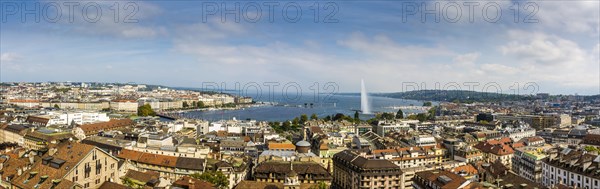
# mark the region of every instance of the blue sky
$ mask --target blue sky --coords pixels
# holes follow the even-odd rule
[[[322,1],[116,1],[2,1],[0,9],[0,80],[4,82],[21,81],[77,81],[130,82],[192,87],[200,87],[207,82],[225,83],[231,89],[237,81],[243,86],[249,83],[279,82],[278,91],[287,83],[297,82],[305,92],[317,81],[322,91],[325,83],[334,81],[342,92],[360,91],[360,78],[365,80],[368,90],[374,92],[393,92],[414,89],[415,83],[422,89],[471,89],[480,91],[500,89],[503,93],[526,94],[540,92],[567,94],[598,94],[600,89],[599,32],[599,0],[588,1],[334,1],[330,3]],[[237,2],[240,6],[240,21],[236,23],[233,15],[226,15],[224,22],[221,13],[225,8],[233,9]],[[273,9],[273,23],[269,20],[271,12],[266,4],[278,4]],[[69,3],[74,4],[73,21],[69,20]],[[302,9],[301,17],[294,21],[296,6]],[[471,23],[468,4],[475,5]],[[131,13],[135,13],[128,21],[138,20],[132,23],[124,23],[125,18]],[[434,10],[435,14],[425,14],[424,9]],[[31,8],[33,13],[28,15],[21,14]],[[96,4],[103,13],[98,17]],[[59,11],[63,17],[54,19]],[[36,23],[35,16],[40,16],[40,21]],[[115,7],[119,8],[119,14],[115,14]],[[502,13],[497,17],[496,9]],[[434,21],[437,14],[440,21]],[[60,12],[55,5],[61,6]]]

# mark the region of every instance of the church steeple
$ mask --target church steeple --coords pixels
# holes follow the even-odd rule
[[[297,173],[293,170],[293,161],[290,161],[290,170],[286,175],[286,177],[284,183],[284,189],[299,189],[300,187],[300,182],[299,182]]]

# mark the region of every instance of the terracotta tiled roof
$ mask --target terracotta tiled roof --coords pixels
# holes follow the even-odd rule
[[[582,143],[585,144],[600,146],[600,135],[592,134],[587,134],[583,139]]]
[[[451,172],[459,174],[459,173],[463,172],[469,175],[474,175],[478,174],[478,172],[476,168],[472,165],[471,164],[467,164],[467,165],[460,166],[455,168],[451,170]]]
[[[205,160],[203,159],[195,158],[179,157],[148,153],[136,151],[125,149],[123,149],[120,154],[117,155],[118,158],[129,160],[136,162],[160,166],[173,168],[177,168],[191,170],[204,170],[204,164]]]
[[[288,143],[280,143],[270,142],[268,146],[268,149],[271,150],[280,149],[284,149],[295,150],[296,146],[294,144]]]
[[[45,181],[40,184],[38,188],[51,188],[53,179],[61,179],[60,184],[71,185],[68,180],[63,179],[67,173],[71,171],[75,165],[76,165],[95,148],[94,146],[78,143],[63,143],[58,146],[58,151],[51,157],[53,157],[52,161],[65,161],[59,168],[54,168],[50,166],[50,163],[45,165],[41,163],[44,161],[37,161],[29,172],[23,174],[15,179],[13,183],[17,186],[23,188],[32,188],[41,181],[42,177],[48,177]]]
[[[316,134],[317,133],[321,133],[321,134],[323,133],[322,129],[318,126],[313,126],[309,128],[311,129],[310,130],[311,132]]]
[[[138,162],[143,162],[143,163],[155,165],[167,167],[176,167],[177,157],[171,156],[161,155],[157,154],[143,153],[138,160]]]
[[[123,149],[120,154],[117,155],[118,158],[130,160],[137,161],[142,154],[142,152],[135,151],[133,150]]]
[[[513,144],[512,147],[513,148],[518,148],[526,146],[525,145],[525,143],[523,142],[517,142]]]
[[[45,125],[49,122],[49,118],[42,117],[36,116],[28,116],[26,120],[26,122],[31,123],[37,123]]]
[[[174,187],[178,187],[190,189],[217,189],[211,183],[196,179],[187,176],[183,176],[183,177],[173,183],[173,184]]]
[[[29,99],[13,99],[9,101],[12,103],[36,103],[40,102],[39,100]]]
[[[96,133],[102,130],[109,130],[117,128],[129,126],[134,125],[133,121],[130,119],[111,119],[110,121],[83,125],[79,126],[86,134],[89,134]]]
[[[499,140],[494,140],[482,141],[475,145],[474,147],[480,150],[485,153],[491,153],[497,155],[506,155],[514,153],[514,148],[510,147],[508,142],[504,138]]]
[[[143,172],[132,170],[128,170],[125,176],[122,177],[127,178],[128,178],[136,180],[141,182],[146,183],[154,179],[159,179],[159,175],[157,175],[152,172]]]
[[[441,171],[435,170],[433,171],[428,171],[418,172],[417,171],[416,176],[442,189],[455,189],[462,185],[467,180],[459,175],[452,173],[448,171]],[[449,180],[445,181],[439,178],[441,178],[446,178]],[[417,182],[417,184],[422,184],[418,182]]]
[[[111,182],[105,182],[97,189],[130,189],[127,186]]]
[[[19,171],[17,170],[27,166],[29,163],[27,159],[23,158],[18,158],[17,154],[11,154],[4,154],[8,156],[8,158],[0,158],[0,163],[4,163],[2,169],[0,169],[3,173],[2,174],[3,180],[8,177],[10,178],[14,178],[18,176],[17,173]]]

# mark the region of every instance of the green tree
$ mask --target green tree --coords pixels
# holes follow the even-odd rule
[[[189,107],[189,103],[188,105],[187,101],[184,101],[182,106],[184,107],[182,108],[188,108]]]
[[[306,114],[302,114],[300,117],[300,122],[301,124],[305,124],[308,120],[308,116]]]
[[[385,112],[381,114],[381,119],[390,120],[394,119],[395,115],[394,117],[393,113],[391,113]]]
[[[289,131],[291,129],[291,125],[290,121],[287,120],[283,122],[281,126],[282,130],[285,131]]]
[[[207,171],[201,174],[197,173],[195,173],[190,175],[190,177],[206,181],[211,183],[216,187],[220,189],[225,189],[229,187],[229,180],[227,176],[225,175],[220,171]]]
[[[297,117],[293,119],[292,122],[292,126],[297,126],[298,125],[300,121],[298,117]]]
[[[327,115],[324,119],[324,121],[331,121],[332,119],[330,115]]]
[[[426,121],[428,117],[428,115],[424,113],[421,113],[417,114],[417,119],[422,122]]]
[[[54,107],[56,109],[60,109],[59,105],[58,104],[54,104],[53,108]]]
[[[424,102],[423,105],[424,106],[432,106],[432,102],[426,101],[428,102]]]
[[[436,115],[436,107],[433,107],[429,109],[428,112],[428,119],[430,120],[434,120]]]
[[[360,116],[358,112],[359,111],[355,111],[354,116],[354,121],[356,122],[360,122]]]
[[[127,177],[123,178],[122,177],[123,184],[129,187],[130,188],[136,189],[140,189],[144,188],[145,183],[143,183],[140,181],[135,180]]]
[[[156,116],[156,113],[149,104],[145,104],[145,105],[138,107],[138,116]]]
[[[310,118],[312,120],[317,120],[318,118],[318,116],[314,113],[313,113]]]
[[[345,115],[341,113],[338,113],[334,115],[332,119],[334,121],[340,121],[345,119],[346,115]]]
[[[203,102],[202,101],[198,101],[197,103],[197,107],[200,108],[204,108],[205,106]]]
[[[314,185],[309,188],[310,189],[327,189],[329,188],[327,184],[325,182],[321,181],[318,182]]]
[[[400,109],[399,108],[398,112],[397,112],[395,117],[397,118],[395,119],[403,119],[404,118],[404,114],[402,110]]]
[[[585,145],[584,150],[588,152],[592,152],[597,151],[595,152],[600,152],[600,149],[597,148],[593,146],[586,146]]]

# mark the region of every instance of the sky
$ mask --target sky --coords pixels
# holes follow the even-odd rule
[[[532,94],[544,92],[555,94],[600,94],[600,88],[600,15],[599,0],[555,1],[361,1],[163,1],[3,1],[0,7],[0,82],[84,81],[157,84],[178,87],[204,87],[217,85],[229,89],[247,89],[258,86],[265,90],[280,90],[299,89],[305,92],[358,92],[363,78],[368,92],[397,92],[421,89],[455,89],[516,94]]]

